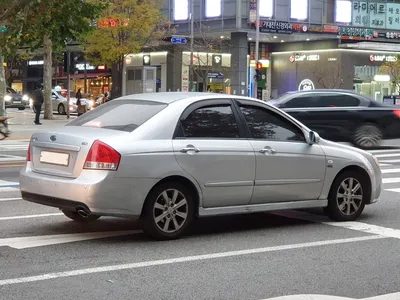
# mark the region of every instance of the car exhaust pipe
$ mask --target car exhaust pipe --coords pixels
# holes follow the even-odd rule
[[[89,217],[90,214],[83,209],[78,209],[77,211],[78,215],[85,219]]]

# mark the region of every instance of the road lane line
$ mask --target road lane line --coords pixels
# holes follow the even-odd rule
[[[15,216],[4,217],[0,217],[0,221],[13,220],[23,219],[36,218],[45,217],[58,216],[65,215],[62,213],[51,213],[47,214],[43,214],[33,215]]]
[[[396,157],[400,156],[400,152],[395,153],[381,154],[376,154],[375,157],[379,159],[379,158],[392,157]]]
[[[100,267],[80,269],[69,271],[50,273],[34,276],[33,276],[0,280],[0,286],[41,281],[60,278],[98,273],[117,271],[131,269],[135,269],[156,266],[188,262],[209,260],[256,254],[280,251],[315,247],[341,244],[358,242],[381,239],[386,238],[381,236],[374,235],[372,236],[368,236],[352,238],[331,240],[296,244],[260,248],[214,253],[201,255],[187,256],[167,259],[148,261],[126,264],[115,265]]]
[[[395,159],[393,160],[379,160],[380,163],[400,163],[400,159]]]
[[[400,188],[394,188],[392,189],[385,189],[385,191],[389,191],[393,192],[400,193]]]
[[[400,230],[391,228],[374,225],[360,222],[336,222],[326,221],[328,217],[321,215],[315,215],[307,212],[299,211],[284,211],[280,212],[275,212],[271,214],[293,219],[297,219],[311,222],[318,223],[325,225],[337,227],[341,227],[347,229],[382,236],[388,238],[393,238],[400,239]]]
[[[22,198],[0,198],[0,202],[15,201],[22,200]],[[1,192],[1,188],[0,190]]]
[[[265,299],[262,300],[399,300],[400,298],[400,293],[390,293],[392,294],[388,294],[377,296],[360,299],[344,297],[326,295],[314,294],[308,294],[290,295],[284,296]]]
[[[372,154],[377,153],[386,153],[399,152],[400,154],[400,149],[387,149],[385,150],[369,150],[368,152]]]
[[[37,236],[21,237],[0,239],[0,246],[8,246],[12,248],[19,249],[24,249],[52,245],[68,243],[82,241],[105,238],[144,233],[140,230],[125,230],[123,231],[94,232],[67,234]]]

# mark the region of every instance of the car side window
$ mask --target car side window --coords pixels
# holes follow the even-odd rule
[[[281,116],[271,111],[257,106],[247,105],[242,105],[240,108],[244,116],[250,130],[253,139],[259,139],[279,141],[296,141],[305,142],[304,132],[292,123]]]
[[[230,105],[217,105],[215,106],[208,106],[199,108],[190,113],[186,119],[181,121],[182,131],[185,138],[240,138],[239,127],[232,109]]]
[[[312,95],[303,95],[296,97],[286,102],[282,107],[287,108],[299,108],[316,107],[318,106],[317,99]]]
[[[360,105],[360,100],[357,98],[353,96],[344,94],[327,94],[325,95],[320,95],[320,107],[355,107]]]

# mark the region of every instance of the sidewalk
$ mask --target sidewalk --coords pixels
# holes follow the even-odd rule
[[[53,120],[44,120],[42,113],[40,121],[43,125],[35,125],[34,122],[35,115],[31,110],[27,109],[25,111],[11,110],[11,109],[6,111],[9,118],[9,129],[11,132],[10,137],[7,139],[11,140],[30,139],[31,135],[36,132],[41,131],[45,131],[55,129],[63,126],[73,120],[78,116],[72,114],[68,120],[66,115],[61,115],[53,114]]]

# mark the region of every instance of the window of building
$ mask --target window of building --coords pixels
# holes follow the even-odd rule
[[[306,20],[308,17],[308,0],[291,0],[291,10],[290,15],[291,19],[304,20]]]
[[[188,1],[190,0],[174,0],[173,12],[174,20],[180,21],[178,20],[188,20],[189,16]]]
[[[228,105],[224,106],[210,106],[197,109],[190,114],[185,120],[181,122],[184,137],[189,138],[239,138],[239,127],[233,112],[231,106]]]
[[[303,132],[296,126],[292,123],[280,116],[273,112],[263,108],[255,106],[249,105],[241,106],[241,110],[244,115],[252,136],[254,139],[258,139],[278,141],[296,141],[305,142],[305,138]]]
[[[351,23],[352,19],[352,1],[350,0],[336,0],[335,13],[335,22],[340,23]]]
[[[272,18],[273,16],[273,1],[275,0],[260,0],[260,17]]]
[[[221,16],[221,7],[222,5],[221,0],[205,0],[205,14],[206,18],[210,18],[219,17]]]

